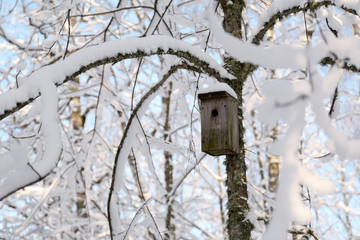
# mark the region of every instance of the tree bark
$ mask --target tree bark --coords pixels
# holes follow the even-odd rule
[[[248,202],[246,170],[245,157],[245,151],[243,138],[244,136],[242,104],[243,101],[242,94],[243,85],[249,75],[256,67],[247,63],[242,63],[230,57],[226,56],[224,57],[225,67],[237,78],[228,83],[238,95],[239,117],[239,134],[240,154],[232,156],[228,155],[225,162],[227,175],[226,186],[227,186],[228,202],[227,204],[228,212],[227,226],[228,236],[230,240],[240,240],[251,239],[251,232],[254,227],[250,221],[245,218],[249,210]],[[227,4],[227,0],[219,0],[220,3],[224,12],[224,16],[223,25],[225,30],[235,36],[241,39],[243,34],[242,27],[242,12],[245,6],[245,2],[242,0],[232,1],[232,4]]]
[[[170,129],[170,125],[169,121],[170,115],[170,105],[172,89],[172,82],[170,82],[168,88],[167,96],[162,98],[163,104],[163,110],[165,114],[164,135],[164,140],[167,141],[171,142],[171,140],[168,133]],[[172,191],[173,185],[173,168],[172,155],[170,152],[166,151],[164,153],[165,160],[165,164],[164,173],[165,177],[166,189],[168,193]],[[170,201],[170,199],[166,199],[169,204],[168,203],[165,223],[167,231],[164,235],[165,236],[165,240],[176,239],[175,230],[175,226],[172,222],[173,217],[173,213],[172,202],[168,202]]]

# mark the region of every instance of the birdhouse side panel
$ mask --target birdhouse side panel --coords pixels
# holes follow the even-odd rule
[[[231,109],[229,109],[229,97],[221,97],[223,98],[206,99],[201,102],[201,123],[202,133],[202,151],[215,156],[222,155],[235,154],[234,149],[234,141],[236,132],[234,132],[232,128],[236,126],[233,119],[230,114],[232,114]]]
[[[232,98],[228,98],[226,107],[227,111],[227,121],[226,125],[228,129],[227,130],[228,134],[229,148],[233,153],[233,154],[237,154],[240,153],[239,138],[239,127],[238,120],[239,122],[238,109],[238,104],[236,100]]]

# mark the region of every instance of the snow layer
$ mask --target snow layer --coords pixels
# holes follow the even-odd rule
[[[110,41],[94,46],[79,50],[67,58],[52,65],[41,68],[21,83],[19,88],[10,90],[0,95],[0,114],[3,114],[5,110],[9,110],[15,107],[17,103],[26,101],[39,95],[38,81],[44,78],[56,84],[61,84],[67,76],[70,76],[82,67],[103,59],[110,57],[115,57],[119,54],[130,54],[142,51],[148,54],[154,53],[161,49],[166,52],[170,49],[188,52],[192,55],[209,64],[210,67],[215,69],[220,73],[222,77],[229,78],[234,78],[212,58],[207,54],[183,41],[174,39],[166,36],[149,36],[151,37],[119,40]]]
[[[212,15],[209,20],[212,31],[217,41],[222,44],[227,53],[240,61],[252,63],[256,65],[259,65],[273,69],[278,68],[292,68],[297,69],[306,68],[307,64],[307,60],[306,47],[299,45],[290,45],[284,46],[274,45],[270,45],[266,47],[261,46],[257,46],[253,44],[242,41],[239,39],[224,31],[219,22]],[[319,45],[316,49],[312,49],[312,51],[320,51],[320,54],[316,54],[318,57],[322,57],[326,52],[325,46]],[[318,58],[317,62],[322,58]]]
[[[26,149],[23,149],[19,154],[20,147],[15,144],[12,148],[9,155],[12,157],[13,161],[17,165],[14,171],[3,173],[6,177],[5,181],[0,185],[0,199],[1,199],[14,191],[23,187],[44,177],[56,166],[62,150],[62,145],[61,136],[58,124],[58,114],[57,110],[58,106],[58,97],[56,85],[48,80],[44,77],[33,86],[39,90],[41,94],[41,98],[42,108],[40,112],[40,118],[42,125],[41,131],[44,137],[44,149],[43,158],[39,161],[30,166],[26,154]],[[10,156],[5,156],[6,160]]]
[[[355,10],[358,15],[360,11],[360,2],[356,0],[335,0],[335,4],[340,8],[342,7],[346,7],[346,8]]]
[[[298,6],[302,6],[309,1],[305,0],[300,0],[302,1],[296,0],[279,0],[271,3],[271,4],[266,10],[266,11],[261,14],[258,19],[258,24],[256,28],[254,30],[254,36],[261,30],[265,23],[269,21],[271,17],[272,17],[278,13],[278,12],[282,12],[287,9],[291,9],[293,7]]]
[[[213,84],[206,88],[201,88],[198,92],[199,94],[203,94],[213,92],[217,92],[224,91],[228,93],[233,97],[236,99],[237,99],[237,95],[233,89],[228,85],[225,83],[215,83],[217,84]]]

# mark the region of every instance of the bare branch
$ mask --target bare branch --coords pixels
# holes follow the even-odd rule
[[[63,57],[63,59],[65,59],[67,52],[70,40],[71,27],[70,20],[70,15],[71,9],[69,9],[67,13],[67,18],[66,16],[68,23],[68,36],[66,45]]]

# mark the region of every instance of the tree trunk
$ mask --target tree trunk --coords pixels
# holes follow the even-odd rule
[[[162,98],[163,104],[163,109],[165,113],[164,136],[164,140],[167,141],[171,142],[171,138],[169,137],[168,132],[170,129],[169,116],[170,118],[170,105],[172,89],[172,82],[170,82],[169,85],[169,89],[167,93],[167,96]],[[173,168],[172,155],[170,152],[166,151],[164,153],[165,160],[165,164],[164,173],[165,177],[166,189],[168,193],[172,191],[173,185]],[[167,209],[166,218],[165,222],[167,231],[169,231],[164,234],[165,238],[165,240],[176,239],[175,230],[175,226],[172,222],[173,217],[173,213],[172,202],[170,202],[170,199],[167,199],[168,204]]]
[[[243,240],[250,239],[253,225],[246,217],[249,209],[248,203],[246,170],[244,140],[243,142],[244,130],[242,121],[243,117],[242,106],[242,93],[243,85],[247,77],[255,68],[253,65],[239,62],[228,56],[224,57],[225,67],[237,78],[228,83],[238,95],[239,117],[239,134],[240,154],[233,156],[227,156],[225,163],[226,166],[227,178],[226,182],[228,198],[228,205],[227,203],[228,213],[227,226],[228,236],[230,240]],[[227,4],[227,0],[219,0],[224,12],[224,16],[223,25],[225,30],[238,38],[242,38],[242,12],[245,6],[245,2],[241,0],[232,1],[232,4]]]

